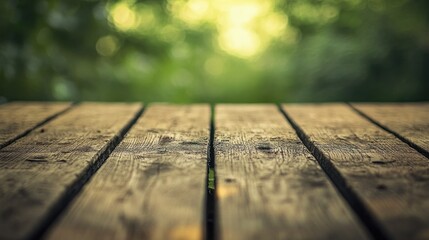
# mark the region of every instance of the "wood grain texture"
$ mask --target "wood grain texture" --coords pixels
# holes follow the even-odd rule
[[[347,205],[336,191],[314,158],[302,143],[275,105],[216,105],[215,122],[216,127],[214,143],[215,147],[217,193],[221,239],[364,239],[368,237]]]
[[[149,107],[117,148],[84,189],[80,196],[76,199],[60,221],[48,235],[47,239],[198,239],[202,238],[206,175],[207,149],[209,140],[210,110],[209,105],[172,105],[154,104]]]
[[[314,105],[308,104],[306,105],[284,105],[287,114],[305,135],[306,139],[312,144],[314,152],[320,151],[322,156],[333,165],[333,172],[339,172],[344,182],[340,184],[358,197],[390,236],[395,239],[429,239],[429,161],[415,150],[389,133],[378,127],[353,111],[350,107],[344,104],[324,104]]]
[[[406,142],[420,150],[423,149],[425,155],[429,158],[429,103],[386,103],[380,104],[353,104],[353,106],[371,119],[399,137],[405,139]]]
[[[36,102],[14,102],[6,104],[0,106],[0,149],[9,144],[18,138],[26,134],[39,125],[49,119],[62,112],[72,105],[69,103],[58,103]]]
[[[141,108],[141,104],[109,104],[85,103],[74,108],[45,125],[32,131],[28,136],[4,148],[0,152],[0,213],[0,239],[22,239],[33,237],[43,226],[47,220],[61,204],[60,200],[69,194],[80,180],[84,178],[88,171],[95,163],[99,156],[106,151],[113,139],[117,138],[119,134]]]

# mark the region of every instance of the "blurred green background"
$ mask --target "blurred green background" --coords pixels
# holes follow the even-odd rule
[[[31,1],[1,0],[0,8],[0,100],[61,100],[130,101],[209,102],[290,102],[313,101],[416,101],[429,100],[429,1],[425,0],[183,0],[68,1],[50,0]]]

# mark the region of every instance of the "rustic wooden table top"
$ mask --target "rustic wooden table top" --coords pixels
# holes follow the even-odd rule
[[[109,103],[60,103],[12,102],[0,106],[0,239],[202,239],[429,239],[429,103],[346,104],[342,103],[316,104],[218,104],[213,107],[207,104],[176,105],[171,104]]]

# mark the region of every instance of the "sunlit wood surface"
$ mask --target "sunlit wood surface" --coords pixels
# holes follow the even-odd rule
[[[203,104],[83,103],[12,102],[0,105],[0,239],[291,239],[429,239],[429,103],[370,103],[280,104]]]

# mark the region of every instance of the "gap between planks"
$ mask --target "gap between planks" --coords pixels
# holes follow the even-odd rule
[[[218,217],[219,235],[225,239],[250,239],[271,238],[275,239],[292,238],[330,238],[334,237],[358,239],[367,238],[366,230],[356,218],[354,213],[340,195],[310,153],[297,137],[295,132],[278,110],[275,105],[232,105],[224,104],[216,107],[216,125],[215,144],[218,205],[219,213]]]
[[[288,114],[286,110],[279,104],[277,104],[279,110],[294,129],[296,133],[301,141],[316,159],[319,164],[336,188],[356,214],[359,218],[362,224],[365,226],[375,239],[389,239],[388,235],[379,222],[365,205],[363,202],[347,184],[345,179],[332,163],[319,148],[316,147],[309,139],[309,137],[300,127]]]
[[[33,131],[21,141],[16,142],[1,151],[1,174],[2,181],[12,181],[16,187],[2,189],[2,194],[0,209],[2,216],[0,238],[13,239],[28,239],[39,238],[49,227],[62,212],[84,184],[100,166],[142,113],[143,109],[140,103],[127,106],[119,115],[102,121],[98,116],[102,113],[108,116],[115,110],[122,109],[116,104],[108,111],[102,109],[103,104],[93,103],[83,104],[46,125],[37,132]],[[71,137],[64,132],[73,128],[73,123],[88,115],[85,124],[81,124],[75,130],[83,134],[76,133]],[[78,151],[79,144],[76,140],[87,141],[92,145]],[[55,154],[50,154],[48,145],[44,144],[44,140],[49,140],[49,148],[58,149]],[[57,154],[67,155],[70,161],[60,159],[55,160]],[[98,127],[102,129],[106,128],[110,131],[103,135],[97,129]],[[56,174],[55,168],[65,170],[64,174]],[[107,124],[97,125],[107,120]],[[62,121],[66,123],[63,127]],[[83,155],[76,154],[78,152]]]
[[[141,116],[147,107],[147,103],[140,108],[129,122],[120,130],[119,134],[113,137],[109,142],[107,146],[104,151],[100,153],[94,162],[85,172],[80,178],[69,187],[67,192],[58,200],[56,206],[52,207],[50,214],[45,220],[42,224],[39,230],[34,234],[34,238],[38,239],[45,235],[45,234],[55,222],[67,208],[72,201],[81,191],[84,186],[92,177],[105,162],[106,160],[123,139],[124,137]]]
[[[382,229],[371,229],[374,228],[380,228],[379,224],[357,196],[348,188],[343,177],[340,174],[332,165],[322,152],[309,141],[308,137],[279,105],[279,109],[295,130],[300,139],[316,158],[322,168],[356,213],[374,236],[381,239],[387,237]],[[210,170],[214,170],[215,164],[213,144],[215,131],[214,112],[212,105],[210,135],[210,141],[208,146],[207,179],[206,207],[205,212],[206,228],[206,239],[217,239],[210,232],[214,233],[214,226],[216,223],[216,188],[210,189],[209,183],[213,183],[216,187],[216,180],[212,181],[210,178]],[[135,123],[143,112],[143,108],[139,112],[121,133],[119,137],[111,142],[105,152],[100,155],[95,164],[88,172],[82,182],[78,182],[75,190],[65,202],[59,201],[63,203],[61,207],[57,210],[57,214],[47,224],[45,230],[61,213],[67,206],[67,205],[79,192],[82,187],[98,169],[104,162],[114,148],[122,141],[123,137]],[[36,128],[48,122],[71,108],[70,107],[54,115],[50,118],[40,123],[25,134],[24,136]],[[393,132],[379,124],[361,112],[361,115],[378,126],[391,133],[405,142],[404,140],[399,137]],[[360,111],[351,106],[356,112]],[[210,206],[215,207],[212,210]],[[371,223],[367,223],[368,219]],[[106,152],[108,154],[103,156]],[[378,230],[382,232],[377,233]]]
[[[339,189],[352,194],[344,196],[356,196],[368,211],[370,220],[376,220],[386,237],[398,239],[426,239],[428,235],[428,221],[426,209],[429,203],[426,197],[428,184],[428,171],[427,158],[408,145],[355,112],[346,104],[325,104],[281,105],[295,125],[299,127],[298,131],[310,147],[322,159],[321,164],[333,168],[328,168],[327,173],[334,177],[341,176],[339,183],[344,187]],[[405,133],[413,137],[413,131],[418,135],[421,133],[414,130]],[[408,125],[397,125],[402,129],[407,129]],[[408,116],[402,116],[401,119],[405,120]],[[378,120],[386,120],[377,116]],[[421,122],[421,116],[419,120],[415,123]]]
[[[48,116],[42,120],[36,123],[35,125],[31,126],[23,131],[24,132],[19,133],[14,137],[2,143],[0,141],[0,150],[15,142],[23,137],[27,136],[30,133],[37,128],[38,128],[53,120],[59,116],[66,113],[67,112],[79,104],[80,103],[71,103],[70,105],[59,111],[53,114]],[[5,103],[1,103],[2,107],[6,107],[11,104],[13,104],[16,102],[3,102]]]
[[[82,239],[103,236],[111,238],[152,238],[156,239],[175,238],[200,238],[204,236],[205,220],[205,198],[207,187],[207,150],[209,142],[210,114],[210,109],[208,105],[201,105],[186,106],[162,104],[155,104],[146,110],[144,116],[140,118],[103,166],[85,187],[62,216],[46,235],[47,239],[70,238],[78,237]]]
[[[352,104],[351,103],[347,103],[349,107],[353,110],[358,114],[377,126],[386,131],[392,134],[400,140],[407,144],[414,149],[424,156],[429,159],[429,153],[427,150],[403,136],[398,132],[392,129],[388,126],[383,124],[376,119],[370,116]]]
[[[205,223],[204,235],[206,240],[217,240],[216,228],[217,220],[217,209],[216,186],[216,171],[215,156],[214,147],[215,125],[215,104],[210,104],[210,134],[208,147],[207,154],[207,171],[206,186],[205,207],[204,218],[206,222]]]

